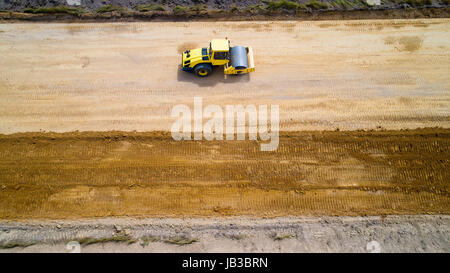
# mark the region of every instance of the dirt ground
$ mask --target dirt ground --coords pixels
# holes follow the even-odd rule
[[[178,103],[192,105],[194,96],[202,96],[205,104],[255,104],[279,104],[282,131],[336,129],[347,130],[383,128],[394,129],[441,126],[449,128],[450,52],[448,41],[449,19],[422,19],[417,20],[383,20],[299,22],[197,22],[66,24],[0,24],[0,133],[8,133],[45,130],[58,132],[123,130],[128,131],[168,131],[173,121],[170,117],[171,108]],[[210,39],[227,37],[235,44],[253,46],[257,71],[248,76],[225,78],[219,69],[208,79],[198,79],[194,75],[179,71],[180,51],[189,46],[207,46]]]
[[[379,241],[384,252],[448,252],[449,248],[450,174],[449,170],[450,148],[450,50],[448,42],[450,19],[422,19],[416,20],[309,21],[109,23],[75,24],[0,24],[0,247],[15,252],[64,251],[67,239],[84,239],[83,251],[194,251],[364,252],[370,240]],[[280,144],[276,152],[261,152],[259,141],[174,141],[168,132],[174,120],[170,116],[172,108],[180,103],[192,106],[194,96],[203,97],[203,104],[280,105]],[[246,76],[225,78],[220,68],[210,77],[203,80],[179,70],[180,52],[190,47],[207,46],[210,39],[226,37],[236,44],[253,46],[257,71]],[[86,225],[78,219],[89,219]]]
[[[425,129],[421,130],[369,132],[286,132],[281,134],[279,149],[274,152],[261,152],[258,141],[174,141],[169,133],[150,132],[146,133],[128,132],[54,133],[27,133],[0,136],[0,219],[22,219],[41,218],[54,219],[119,216],[167,217],[226,216],[244,215],[266,217],[293,215],[339,215],[444,214],[450,213],[449,181],[450,133],[449,129]]]
[[[0,252],[69,252],[78,251],[82,253],[97,252],[176,252],[297,252],[379,252],[383,253],[396,252],[450,252],[450,217],[446,215],[420,215],[422,216],[354,217],[289,217],[269,219],[262,219],[242,217],[202,219],[143,219],[115,218],[67,221],[54,221],[0,222]],[[80,243],[78,250],[76,242]]]

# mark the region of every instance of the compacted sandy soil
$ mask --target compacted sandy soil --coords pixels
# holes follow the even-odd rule
[[[203,97],[204,104],[255,104],[278,104],[280,108],[281,130],[353,130],[362,128],[373,129],[379,126],[388,129],[449,126],[450,54],[448,39],[450,19],[421,19],[417,20],[384,20],[297,22],[218,22],[63,24],[0,24],[0,133],[8,133],[41,130],[63,132],[78,130],[83,131],[133,130],[142,131],[156,130],[169,131],[173,120],[169,117],[172,107],[179,103],[192,105],[194,95]],[[250,75],[225,79],[220,68],[210,77],[204,80],[179,70],[180,52],[187,48],[208,46],[210,38],[229,38],[233,44],[253,46],[255,54],[256,71]]]
[[[214,22],[66,24],[0,24],[0,247],[13,251],[61,251],[68,239],[82,240],[84,251],[366,251],[366,242],[379,239],[384,251],[449,251],[448,216],[450,212],[449,162],[450,154],[450,77],[449,19],[422,19],[418,20],[385,20],[294,22]],[[170,115],[172,107],[181,103],[192,106],[194,96],[203,97],[203,104],[280,105],[280,145],[275,152],[261,152],[259,141],[174,141],[168,132],[174,120]],[[255,52],[256,71],[250,75],[225,78],[220,68],[210,77],[203,80],[179,70],[180,53],[187,48],[207,46],[210,39],[228,37],[234,44],[251,45]],[[155,228],[131,219],[82,224],[74,221],[83,218],[111,217],[141,217],[154,222],[150,217],[179,217]],[[239,220],[224,217],[244,217],[236,233],[222,233]],[[185,226],[184,217],[207,217],[192,221],[192,228]],[[167,233],[157,233],[168,223],[172,226]],[[262,218],[287,217],[267,222]],[[247,217],[260,217],[247,225]],[[255,235],[246,242],[245,235]],[[200,232],[210,227],[211,233]],[[113,227],[115,223],[128,228]]]

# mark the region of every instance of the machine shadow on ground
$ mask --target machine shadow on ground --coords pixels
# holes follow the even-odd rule
[[[223,67],[214,67],[212,73],[208,77],[202,78],[197,76],[193,73],[182,71],[179,67],[177,75],[177,82],[190,82],[196,84],[201,87],[209,87],[217,85],[219,83],[223,83],[227,84],[234,83],[244,83],[250,81],[250,74],[234,75],[224,75],[224,71]]]

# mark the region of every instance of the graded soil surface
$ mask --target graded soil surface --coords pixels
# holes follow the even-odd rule
[[[183,22],[52,24],[0,24],[0,133],[51,131],[61,132],[76,131],[108,131],[112,130],[131,131],[169,131],[173,120],[170,116],[171,109],[178,103],[192,105],[194,96],[203,97],[204,104],[280,105],[281,131],[374,129],[378,127],[395,130],[424,127],[449,127],[450,72],[450,50],[448,41],[450,25],[450,19],[420,19],[412,20],[287,21],[217,22]],[[229,38],[233,45],[253,46],[256,71],[248,75],[224,78],[223,72],[219,67],[209,78],[203,79],[179,70],[180,51],[194,47],[207,47],[211,38]]]
[[[107,251],[270,252],[368,252],[367,242],[378,241],[382,252],[449,252],[450,178],[450,77],[449,19],[400,20],[197,22],[0,24],[0,250],[10,252],[66,251],[67,240],[80,240],[83,252]],[[174,141],[169,131],[174,121],[170,112],[177,103],[192,106],[194,97],[203,97],[203,105],[278,105],[280,114],[280,142],[277,151],[261,152],[260,141]],[[253,46],[257,71],[248,75],[225,78],[221,67],[205,80],[179,70],[182,50],[208,46],[210,39],[226,37],[235,45]]]
[[[281,132],[279,149],[274,152],[261,152],[258,141],[174,141],[169,133],[155,132],[140,133],[132,132],[42,133],[23,133],[0,136],[0,219],[30,219],[34,218],[57,219],[120,216],[164,217],[227,216],[247,215],[261,217],[319,215],[341,215],[450,214],[449,160],[450,133],[448,129],[421,129],[404,131],[340,132]]]

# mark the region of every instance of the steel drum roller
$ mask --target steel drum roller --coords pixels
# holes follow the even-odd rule
[[[231,48],[231,65],[237,69],[244,69],[248,68],[247,52],[245,47],[241,46],[235,46]]]

